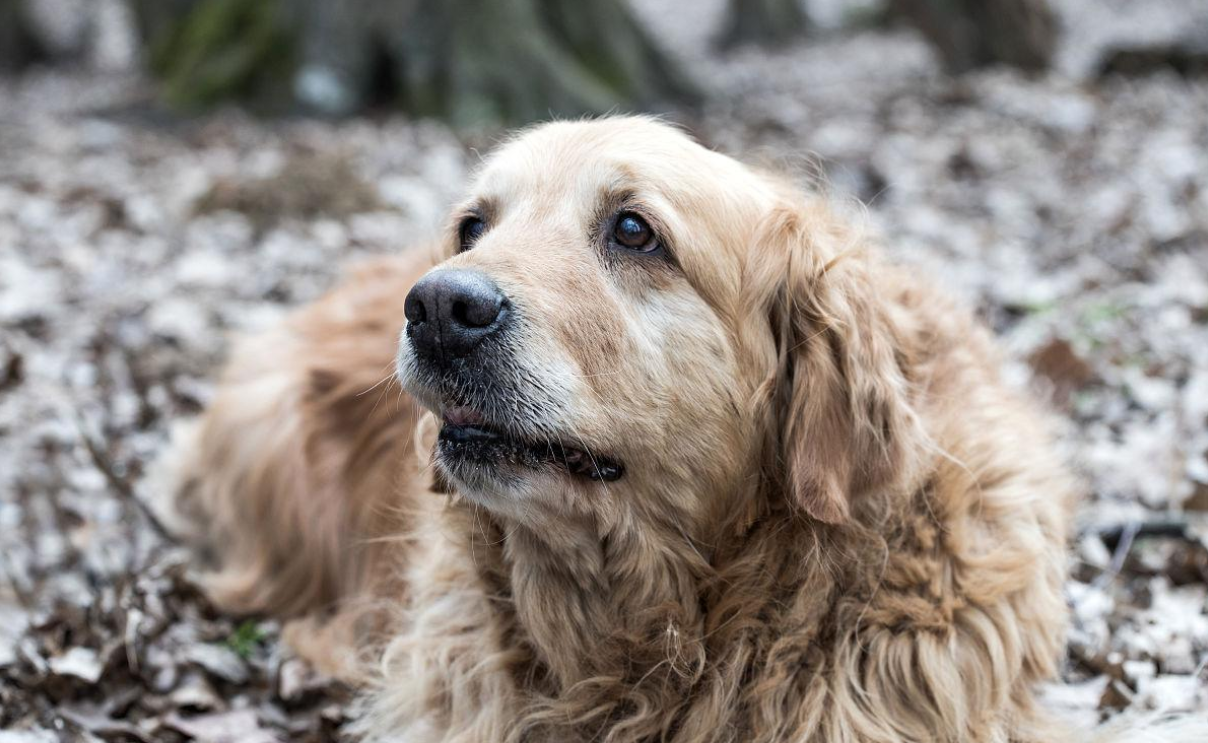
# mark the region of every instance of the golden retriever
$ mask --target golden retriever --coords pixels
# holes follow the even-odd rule
[[[888,266],[818,197],[700,146],[672,127],[642,117],[541,125],[506,143],[487,161],[452,218],[433,268],[431,250],[381,260],[276,330],[242,342],[202,423],[177,447],[178,494],[222,564],[210,584],[218,602],[231,610],[310,618],[289,635],[302,653],[365,684],[356,729],[369,740],[518,742],[1052,741],[1068,736],[1037,704],[1034,687],[1056,673],[1063,649],[1065,541],[1075,488],[1036,409],[998,378],[998,356],[988,332],[916,274]],[[1150,732],[1192,740],[1187,723]],[[355,646],[372,658],[369,667],[348,661]]]

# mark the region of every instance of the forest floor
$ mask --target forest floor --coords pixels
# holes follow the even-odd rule
[[[396,251],[433,234],[489,140],[464,142],[440,124],[386,116],[337,122],[257,120],[231,109],[187,121],[153,114],[144,80],[83,72],[43,71],[0,82],[0,731],[0,743],[65,740],[327,740],[337,738],[348,693],[289,655],[275,622],[222,617],[198,593],[189,554],[166,538],[140,506],[152,485],[147,473],[175,421],[197,413],[206,404],[230,334],[261,328],[324,291],[356,259]],[[1074,614],[1063,678],[1047,695],[1065,713],[1091,722],[1122,709],[1208,710],[1208,77],[1165,70],[1099,74],[1115,47],[1161,48],[1189,25],[1178,1],[1061,0],[1069,30],[1055,72],[1037,77],[997,69],[955,79],[942,75],[925,44],[906,29],[845,28],[775,52],[750,49],[719,56],[705,42],[717,19],[718,1],[641,0],[639,10],[710,91],[702,111],[673,115],[709,146],[810,179],[844,200],[897,260],[917,266],[976,309],[1003,339],[1010,379],[1046,397],[1061,420],[1062,444],[1087,486],[1074,537],[1067,594]]]

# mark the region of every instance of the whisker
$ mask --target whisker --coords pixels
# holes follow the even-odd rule
[[[387,383],[394,378],[396,373],[394,368],[395,362],[391,361],[386,365],[385,369],[389,370],[385,377],[370,387],[357,394],[358,397],[367,394],[382,385]]]

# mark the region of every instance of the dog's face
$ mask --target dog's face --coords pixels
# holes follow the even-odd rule
[[[717,508],[704,494],[732,492],[757,472],[770,427],[780,431],[788,421],[768,409],[795,393],[772,391],[777,373],[786,373],[786,325],[769,315],[784,293],[788,250],[769,245],[768,223],[782,210],[783,189],[744,166],[698,145],[671,127],[640,119],[610,119],[595,122],[547,124],[508,144],[490,158],[449,225],[449,257],[421,280],[409,294],[398,362],[401,382],[441,420],[435,462],[461,494],[494,511],[530,521],[581,513],[615,525],[628,519],[676,519],[691,525]]]

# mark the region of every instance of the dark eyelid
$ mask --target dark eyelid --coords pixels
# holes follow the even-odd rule
[[[645,254],[649,259],[661,259],[675,263],[673,248],[664,222],[660,220],[655,211],[647,206],[642,200],[632,194],[621,194],[605,201],[607,205],[601,224],[606,240],[609,232],[619,216],[626,213],[634,213],[648,224],[659,244],[659,249],[653,253]]]
[[[477,218],[490,225],[497,221],[498,213],[497,203],[491,198],[476,200],[465,204],[456,212],[458,225],[462,224],[466,219]]]
[[[469,216],[462,219],[457,229],[458,252],[465,252],[471,249],[486,229],[486,223],[476,216]],[[473,227],[476,227],[478,234],[474,235],[470,234]]]
[[[464,206],[453,213],[452,228],[453,237],[457,251],[461,252],[463,245],[462,241],[463,231],[468,220],[475,219],[482,221],[485,228],[489,229],[492,223],[493,209],[489,203],[475,202]]]
[[[487,222],[486,210],[479,204],[473,204],[458,211],[455,222],[458,227],[464,224],[468,219],[478,219],[484,222]]]

